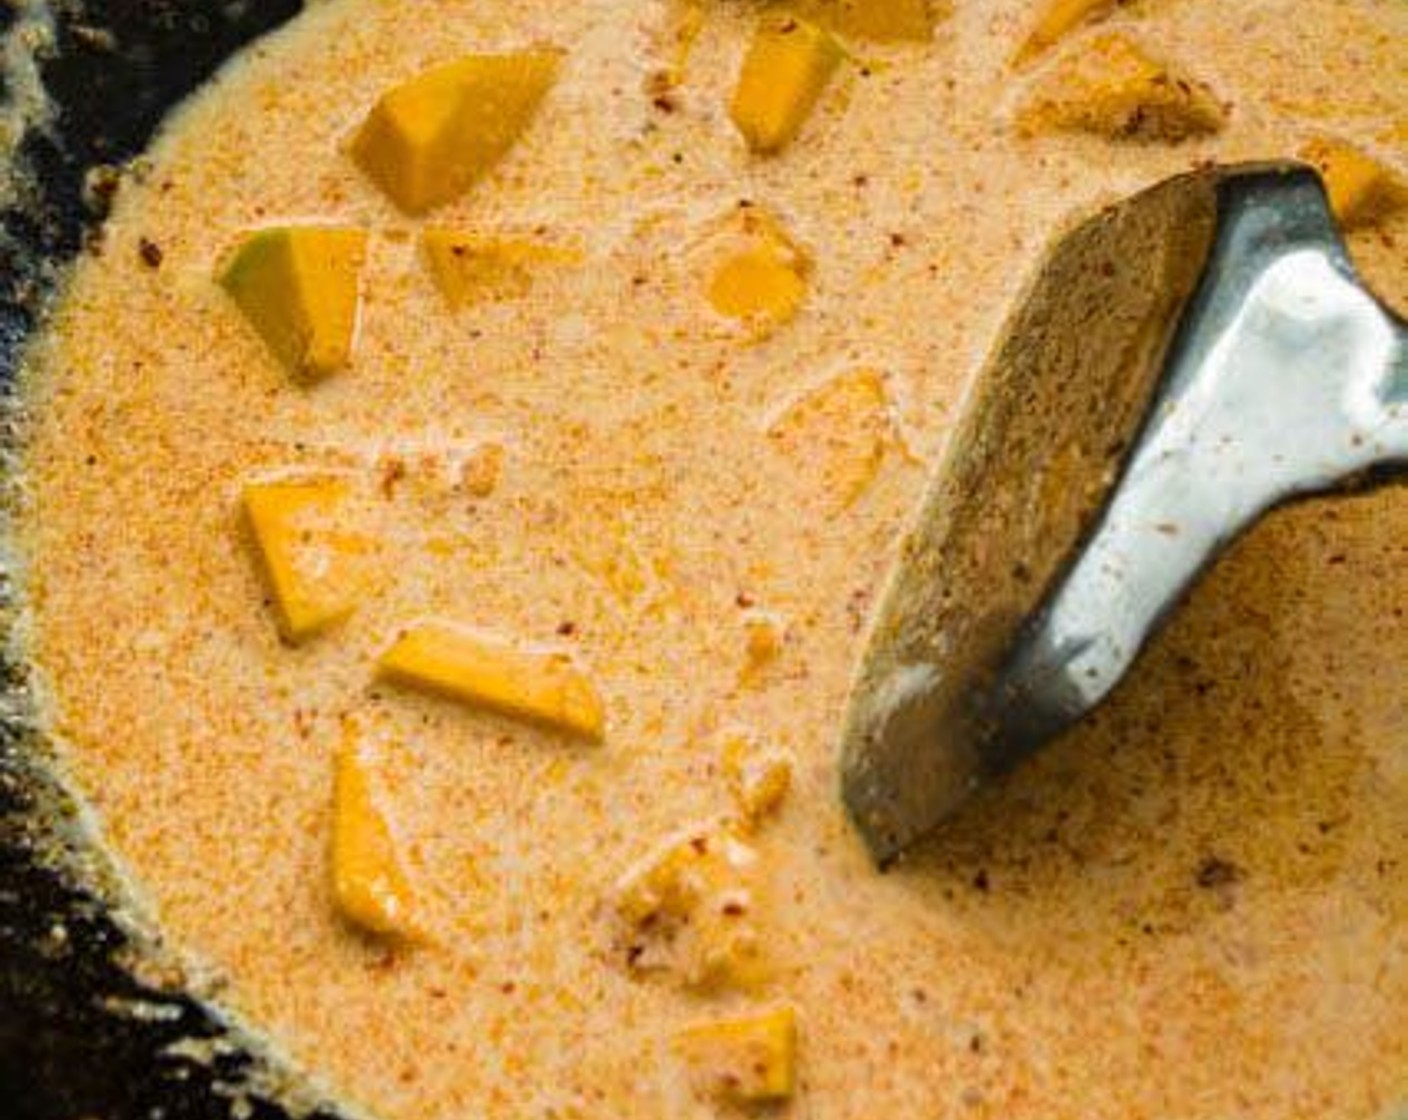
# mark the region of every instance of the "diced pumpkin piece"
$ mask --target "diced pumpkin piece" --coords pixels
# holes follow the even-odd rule
[[[776,615],[761,610],[750,610],[744,615],[743,624],[745,639],[745,653],[748,665],[759,669],[775,661],[782,651],[784,628],[782,622]]]
[[[744,662],[740,677],[741,683],[748,686],[756,685],[782,653],[785,628],[782,620],[776,615],[762,610],[750,609],[743,615],[742,622],[744,638]]]
[[[948,0],[803,0],[791,6],[799,13],[843,35],[880,42],[914,41],[927,42],[931,40],[939,19],[947,15],[951,6]]]
[[[731,792],[745,820],[751,824],[756,824],[779,808],[790,790],[792,777],[792,761],[785,752],[762,744],[755,737],[740,730],[731,730],[724,735],[723,763],[725,776]]]
[[[711,822],[671,837],[649,853],[623,875],[617,886],[617,911],[625,920],[638,924],[660,917],[684,918],[709,894],[729,889],[756,859],[756,854],[727,827],[718,822]]]
[[[515,299],[527,294],[538,274],[545,268],[573,263],[580,258],[576,253],[525,239],[480,237],[459,231],[435,228],[422,233],[422,246],[434,281],[450,306],[457,309],[483,302]]]
[[[1046,0],[1036,23],[1014,57],[1013,64],[1018,67],[1027,65],[1085,22],[1105,16],[1119,6],[1120,0]]]
[[[356,559],[367,549],[363,538],[338,528],[338,509],[348,496],[346,484],[336,479],[289,479],[249,483],[243,489],[242,501],[264,575],[271,591],[282,635],[289,643],[302,643],[341,622],[353,613],[362,589]]]
[[[806,469],[821,487],[830,506],[841,511],[850,507],[863,495],[877,475],[894,432],[884,380],[876,371],[863,369],[840,374],[815,389],[790,406],[768,429],[775,446]]]
[[[360,274],[365,258],[367,238],[365,231],[343,228],[306,226],[271,228],[245,234],[219,275],[219,281],[278,360],[294,375],[314,381],[342,369],[350,359],[358,315]]]
[[[764,15],[745,57],[729,114],[751,149],[759,153],[776,153],[791,142],[807,119],[845,54],[829,31],[792,15]]]
[[[754,206],[739,211],[736,226],[721,237],[706,295],[714,311],[745,326],[761,339],[793,319],[806,299],[811,262],[771,214]]]
[[[803,274],[775,246],[764,244],[741,252],[723,263],[715,274],[709,290],[709,301],[720,314],[737,320],[782,325],[794,317],[805,299],[807,287]]]
[[[1052,131],[1086,132],[1112,139],[1173,142],[1222,130],[1227,112],[1208,87],[1147,54],[1139,44],[1123,33],[1111,32],[1080,42],[1040,77],[1018,117],[1019,128],[1027,135]]]
[[[706,851],[699,836],[691,835],[670,839],[628,870],[618,883],[616,890],[616,908],[619,915],[630,924],[642,925],[658,917],[685,918],[698,900],[699,888],[693,873],[700,866]]]
[[[749,990],[759,985],[765,974],[760,938],[753,920],[756,852],[739,837],[733,827],[717,821],[668,839],[626,872],[616,886],[615,905],[618,916],[633,929],[632,967],[638,970],[665,969],[677,972],[689,986],[707,990]]]
[[[472,55],[427,71],[392,89],[379,100],[352,141],[350,152],[363,171],[406,213],[419,214],[457,198],[495,166],[527,128],[557,77],[562,55],[553,50],[531,50],[512,53]]]
[[[659,20],[652,22],[650,33],[650,57],[664,64],[651,71],[646,83],[646,92],[654,97],[665,96],[685,83],[690,60],[697,42],[707,23],[708,17],[707,0],[678,0],[668,6]]]
[[[332,882],[336,905],[344,918],[365,931],[376,935],[410,938],[419,934],[413,894],[389,819],[382,809],[374,765],[357,745],[349,743],[340,748],[335,759],[334,798],[331,851]]]
[[[445,622],[429,621],[413,625],[378,659],[383,677],[482,708],[542,725],[592,741],[600,741],[604,732],[604,708],[596,689],[565,653],[522,649]]]
[[[752,1016],[707,1022],[687,1028],[676,1036],[674,1047],[685,1063],[697,1092],[744,1105],[784,1102],[794,1095],[796,1086],[797,1030],[794,1011],[787,1007]]]
[[[1333,210],[1347,229],[1370,224],[1408,202],[1408,183],[1388,165],[1359,148],[1341,140],[1325,137],[1309,142],[1301,152],[1302,158],[1319,169],[1323,178]]]

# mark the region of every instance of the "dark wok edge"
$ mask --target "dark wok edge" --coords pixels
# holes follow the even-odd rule
[[[0,614],[7,638],[0,654],[0,1116],[7,1120],[285,1120],[307,1089],[272,1060],[256,1056],[213,1011],[182,990],[187,980],[117,913],[120,900],[103,856],[84,839],[75,803],[47,769],[48,747],[35,723],[26,667],[14,647],[15,589],[9,568],[0,571]],[[48,125],[27,130],[16,155],[16,195],[0,201],[0,480],[5,520],[15,508],[12,462],[24,429],[15,404],[15,376],[26,340],[40,323],[63,265],[83,251],[101,251],[99,221],[119,177],[111,170],[138,156],[165,112],[243,44],[295,14],[300,0],[53,0],[53,44],[37,50],[38,73],[54,111]],[[29,0],[0,2],[0,37],[12,32],[24,18]],[[0,102],[22,90],[22,74],[0,70]]]

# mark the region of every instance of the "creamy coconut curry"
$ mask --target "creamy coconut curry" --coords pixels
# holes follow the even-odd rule
[[[786,10],[725,0],[331,1],[250,50],[179,112],[126,184],[101,241],[76,269],[29,373],[30,431],[20,529],[32,651],[63,762],[150,915],[196,982],[344,1099],[390,1119],[707,1116],[760,1110],[801,1118],[1379,1118],[1408,1103],[1408,492],[1398,489],[1281,512],[1223,562],[1111,705],[886,876],[871,867],[838,802],[834,738],[870,607],[962,395],[1043,243],[1076,215],[1201,162],[1302,155],[1321,165],[1363,271],[1388,300],[1408,304],[1408,7],[1399,0],[809,0]]]

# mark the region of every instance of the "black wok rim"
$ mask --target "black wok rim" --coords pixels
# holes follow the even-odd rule
[[[296,1076],[255,1054],[218,1014],[187,991],[188,985],[152,944],[121,919],[101,858],[75,826],[76,805],[45,767],[46,745],[30,717],[26,668],[13,646],[14,589],[9,572],[0,575],[0,605],[9,639],[0,658],[0,1108],[5,1120],[285,1120],[298,1111],[287,1102],[309,1096]],[[240,47],[298,13],[300,0],[68,0],[52,4],[53,41],[36,51],[37,71],[54,110],[48,125],[27,131],[15,156],[17,192],[0,206],[0,397],[13,404],[16,376],[27,340],[41,323],[63,266],[83,252],[100,252],[104,206],[167,112]],[[5,408],[0,454],[12,456],[22,435],[14,408]],[[13,2],[0,6],[0,36],[16,30],[28,6]],[[0,72],[0,98],[12,96],[18,75]],[[333,1112],[319,1107],[313,1116],[334,1120]]]

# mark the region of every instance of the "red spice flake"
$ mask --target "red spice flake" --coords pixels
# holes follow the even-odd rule
[[[394,968],[397,963],[397,956],[394,951],[389,949],[377,953],[365,961],[365,969],[369,972],[387,972]]]
[[[1242,877],[1242,870],[1231,862],[1216,856],[1209,856],[1202,861],[1196,873],[1196,881],[1199,887],[1206,889],[1213,889],[1229,886],[1239,881]]]
[[[394,457],[386,460],[383,465],[380,481],[380,488],[383,495],[389,499],[393,497],[396,485],[406,477],[408,472],[405,462],[399,458]]]

